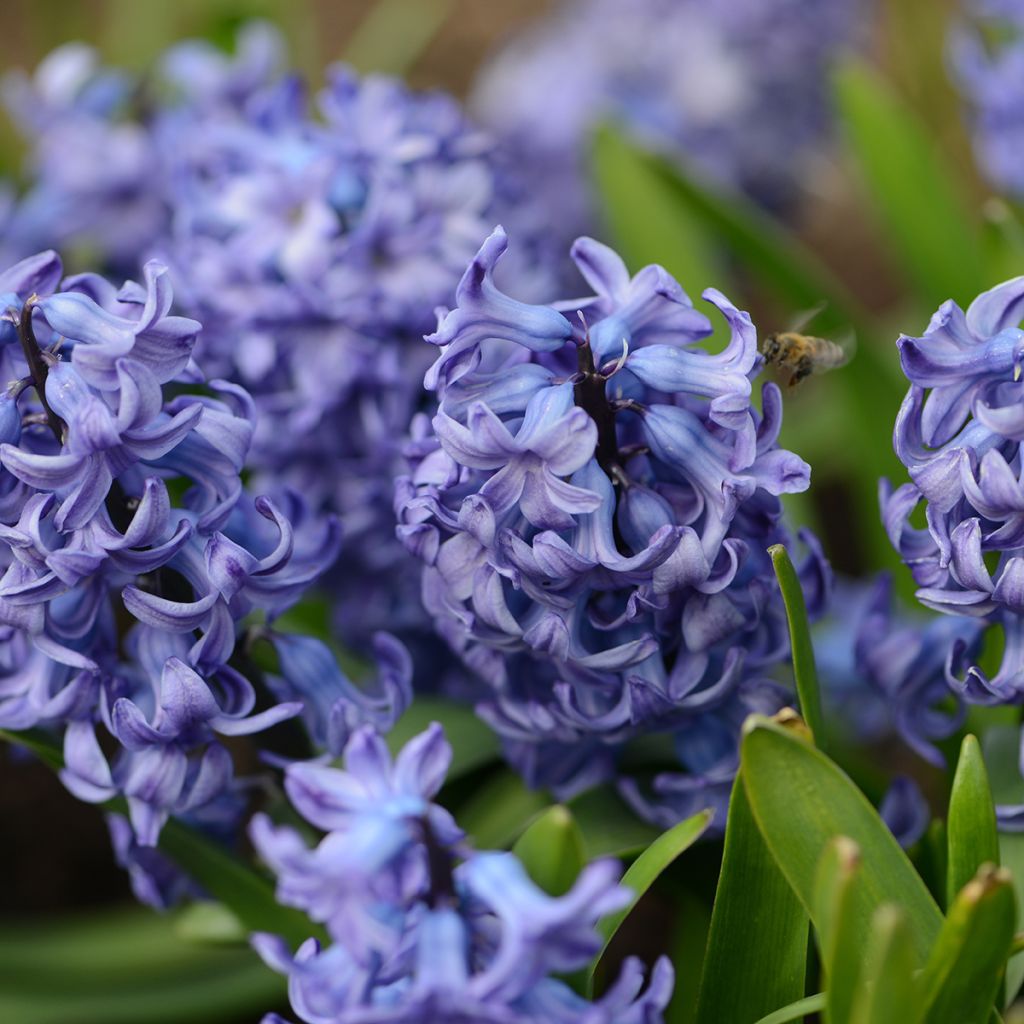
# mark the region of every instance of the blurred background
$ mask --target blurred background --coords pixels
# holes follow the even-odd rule
[[[280,996],[279,983],[242,952],[191,947],[176,936],[190,927],[187,918],[170,930],[161,921],[126,909],[132,903],[127,879],[114,863],[100,811],[72,799],[49,769],[6,748],[0,778],[0,879],[0,971],[28,977],[55,963],[80,981],[73,999],[38,1004],[0,988],[0,1020],[73,1024],[141,1019],[179,1021],[252,1020]],[[794,514],[820,531],[835,567],[851,575],[894,563],[871,509],[876,499],[870,483],[893,466],[886,445],[902,387],[892,343],[899,331],[920,332],[932,310],[906,270],[905,253],[865,199],[863,167],[849,157],[840,131],[818,152],[784,203],[768,203],[768,215],[794,237],[819,272],[840,283],[871,328],[855,331],[860,378],[838,374],[788,396],[785,442],[815,466],[813,497],[794,504]],[[142,72],[175,40],[199,37],[229,48],[240,25],[252,18],[267,18],[287,36],[292,64],[316,84],[329,63],[345,59],[361,71],[400,75],[416,88],[444,89],[463,99],[474,93],[482,71],[504,46],[556,12],[557,0],[246,0],[6,0],[0,11],[0,71],[31,70],[55,47],[76,39],[96,47],[104,62]],[[963,103],[950,74],[948,28],[964,15],[953,0],[880,0],[857,8],[854,46],[926,128],[966,207],[992,213],[991,194],[973,158]],[[783,329],[803,310],[765,286],[734,253],[724,253],[714,262],[734,283],[721,285],[764,331]],[[5,113],[0,116],[0,172],[15,181],[22,172],[22,142]],[[658,250],[662,240],[624,237],[622,212],[628,204],[604,212],[605,234],[627,253]],[[683,280],[691,296],[721,279]],[[815,0],[793,0],[789,16],[796,20]],[[103,1001],[113,987],[139,1000]],[[621,58],[641,66],[648,56],[640,51]],[[850,329],[845,315],[836,315],[832,327]],[[867,425],[858,433],[849,426],[858,416]],[[620,0],[620,9],[627,17],[632,0]]]

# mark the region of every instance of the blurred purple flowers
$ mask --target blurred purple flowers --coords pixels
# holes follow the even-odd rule
[[[726,800],[735,765],[739,723],[751,710],[775,711],[787,701],[786,691],[769,677],[789,651],[784,616],[766,548],[788,540],[777,495],[806,489],[810,470],[796,455],[777,447],[782,397],[773,383],[763,386],[761,412],[752,405],[751,383],[761,365],[751,319],[713,289],[704,296],[727,320],[730,341],[715,355],[699,347],[713,326],[662,268],[650,265],[631,278],[614,252],[586,237],[573,246],[573,258],[596,294],[550,307],[517,302],[498,289],[492,275],[508,244],[500,228],[486,241],[461,281],[455,307],[428,339],[441,349],[426,381],[440,401],[433,422],[419,421],[411,449],[412,473],[398,483],[399,535],[424,562],[424,598],[439,630],[488,688],[478,710],[504,738],[507,755],[530,783],[568,794],[617,775],[616,764],[635,737],[659,733],[669,737],[684,774],[661,774],[648,787],[625,777],[622,789],[644,814],[666,823]],[[830,573],[810,537],[811,556],[802,569],[812,610],[822,607]]]
[[[587,184],[587,156],[593,131],[602,121],[613,121],[645,146],[694,166],[715,183],[746,192],[772,207],[791,202],[826,144],[830,121],[827,74],[842,49],[856,43],[869,3],[827,0],[811,5],[794,0],[752,0],[715,4],[691,0],[569,0],[494,57],[478,81],[472,103],[482,122],[520,154],[531,182],[530,199],[564,242],[595,229],[595,212]]]
[[[957,81],[969,105],[975,157],[982,171],[993,185],[1010,195],[1018,197],[1024,190],[1024,172],[1021,167],[1024,150],[1024,118],[1021,101],[1024,96],[1024,38],[1020,31],[1024,26],[1024,7],[1019,0],[971,0],[966,6],[978,21],[972,26],[960,25],[951,33],[950,54]]]
[[[672,969],[664,958],[655,966],[648,989],[642,992],[644,971],[637,960],[627,960],[617,983],[593,1005],[550,974],[566,974],[587,965],[602,945],[596,921],[628,903],[628,891],[617,884],[618,870],[611,861],[598,861],[585,868],[568,894],[553,898],[537,888],[513,854],[469,850],[452,818],[433,799],[445,778],[452,752],[437,724],[409,742],[392,762],[382,739],[370,727],[356,731],[345,750],[344,769],[297,764],[287,770],[286,789],[296,811],[326,834],[312,849],[294,828],[274,826],[262,815],[253,820],[252,836],[258,851],[278,876],[278,900],[325,924],[331,941],[325,948],[312,937],[293,955],[281,938],[255,935],[254,946],[268,964],[288,976],[291,1008],[307,1024],[353,1024],[373,1021],[556,1024],[611,1021],[621,1024],[658,1024],[672,990]],[[272,1014],[264,1024],[281,1020]]]
[[[116,268],[133,267],[141,256],[154,253],[170,267],[179,308],[205,325],[197,353],[205,371],[245,386],[257,411],[248,465],[257,489],[295,488],[314,510],[338,514],[348,543],[329,579],[335,627],[351,649],[370,657],[370,636],[382,627],[420,640],[424,655],[437,661],[444,651],[431,641],[405,552],[394,539],[391,494],[407,424],[423,402],[421,381],[430,359],[419,338],[431,325],[433,307],[450,303],[458,277],[501,212],[521,195],[506,161],[449,96],[412,92],[398,81],[374,75],[361,79],[342,65],[329,69],[326,86],[311,104],[304,82],[282,71],[285,48],[276,30],[260,22],[243,27],[233,56],[200,41],[171,48],[145,80],[107,71],[84,46],[67,46],[53,53],[31,79],[16,76],[8,80],[7,99],[28,137],[34,185],[10,207],[7,245],[22,251],[45,242],[87,252]],[[518,288],[534,296],[548,288],[546,267],[537,252],[527,252],[511,274]]]

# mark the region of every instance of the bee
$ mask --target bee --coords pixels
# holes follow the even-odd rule
[[[760,350],[766,364],[788,375],[788,388],[794,388],[812,374],[819,374],[845,365],[851,356],[850,347],[827,339],[801,333],[800,328],[817,314],[818,308],[802,318],[803,324],[785,331],[771,333],[763,339]]]

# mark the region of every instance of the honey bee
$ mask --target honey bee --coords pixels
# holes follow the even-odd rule
[[[789,373],[788,386],[793,388],[810,375],[823,373],[842,366],[849,360],[850,354],[846,348],[834,341],[793,331],[783,331],[767,335],[762,342],[761,352],[767,365],[776,367],[780,372]]]

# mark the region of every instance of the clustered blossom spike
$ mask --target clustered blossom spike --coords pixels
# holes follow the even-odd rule
[[[616,984],[593,1004],[552,976],[584,968],[602,946],[596,921],[630,902],[613,861],[588,864],[568,894],[553,898],[535,886],[513,853],[472,851],[450,814],[433,801],[445,778],[452,752],[437,724],[409,742],[392,762],[384,742],[370,726],[355,731],[344,751],[344,769],[299,763],[286,769],[286,789],[292,804],[305,820],[325,834],[312,849],[298,831],[257,815],[250,828],[255,847],[277,876],[279,902],[298,908],[326,928],[331,941],[325,947],[312,937],[293,954],[282,938],[257,934],[252,944],[270,966],[288,976],[291,1008],[307,1024],[356,1024],[373,1021],[415,1021],[424,1024],[585,1024],[596,1020],[626,1024],[659,1024],[671,993],[674,972],[666,959],[658,960],[646,991],[640,962],[628,959]],[[281,1017],[265,1016],[263,1024],[283,1024]]]
[[[335,557],[339,540],[338,524],[329,517],[309,522],[298,537],[281,508],[302,506],[295,494],[278,501],[246,494],[240,475],[252,432],[253,404],[241,387],[215,379],[204,381],[192,357],[200,324],[170,313],[172,298],[166,267],[150,261],[141,284],[130,282],[119,291],[99,276],[85,274],[63,279],[59,257],[46,251],[0,274],[0,376],[9,383],[0,399],[0,727],[19,730],[40,727],[63,736],[65,785],[80,798],[94,803],[125,796],[135,838],[114,825],[120,853],[130,860],[132,845],[153,846],[168,816],[214,812],[232,786],[232,760],[221,739],[256,732],[297,714],[302,705],[291,701],[257,710],[257,693],[247,673],[242,633],[254,613],[269,622],[293,603]]]
[[[695,165],[713,181],[743,191],[774,207],[790,202],[817,155],[823,150],[831,121],[827,72],[843,49],[855,44],[869,4],[860,0],[732,0],[724,4],[697,0],[571,0],[501,51],[485,66],[470,104],[482,121],[520,155],[531,182],[530,199],[565,241],[595,228],[595,204],[587,186],[591,134],[600,123],[610,121],[649,148]]]
[[[884,481],[881,494],[883,520],[891,541],[913,573],[920,602],[940,612],[970,616],[1001,627],[1006,641],[1001,664],[994,676],[970,662],[968,644],[960,638],[949,651],[947,674],[950,685],[968,700],[985,704],[1019,702],[1024,694],[1024,496],[1021,444],[1024,437],[1024,332],[1018,327],[1024,313],[1024,278],[1017,278],[985,292],[972,302],[966,313],[952,300],[941,305],[922,337],[901,336],[898,343],[902,368],[911,385],[895,423],[894,446],[912,481],[894,489]],[[910,519],[920,504],[924,504],[925,526],[918,526]]]
[[[978,20],[972,27],[958,26],[951,34],[951,59],[958,83],[970,107],[973,149],[979,166],[992,184],[1010,194],[1019,197],[1024,191],[1024,115],[1021,108],[1024,94],[1024,4],[1019,0],[970,0],[966,7]],[[1002,23],[1009,31],[986,32]]]
[[[60,49],[29,80],[19,76],[8,85],[9,100],[32,140],[37,184],[12,210],[8,245],[53,237],[97,252],[116,265],[149,251],[170,266],[180,310],[205,324],[197,354],[207,372],[239,383],[251,392],[258,414],[248,466],[258,487],[291,486],[314,507],[338,514],[348,543],[329,579],[336,629],[350,648],[369,656],[369,637],[382,628],[419,639],[424,660],[444,658],[422,611],[407,555],[394,537],[391,501],[394,474],[401,468],[400,440],[423,399],[421,380],[430,360],[420,340],[437,305],[449,303],[461,273],[496,219],[520,195],[505,160],[451,98],[441,93],[415,93],[395,79],[357,76],[343,65],[328,69],[326,86],[311,103],[298,76],[281,74],[283,43],[274,28],[257,22],[243,29],[233,57],[199,41],[173,47],[141,81],[106,71],[80,46]],[[531,250],[513,271],[517,285],[533,295],[547,287],[544,261]],[[135,162],[97,158],[130,145]],[[134,249],[125,253],[119,225],[130,224]]]
[[[766,549],[789,541],[778,496],[807,488],[810,468],[775,442],[781,425],[781,393],[773,383],[763,385],[761,411],[752,404],[752,381],[761,366],[751,319],[712,288],[703,296],[726,320],[731,338],[716,355],[697,346],[713,329],[666,270],[650,265],[631,278],[616,253],[589,238],[577,240],[572,256],[595,295],[549,307],[518,302],[498,289],[492,274],[508,243],[500,227],[486,241],[460,283],[456,306],[427,340],[441,348],[426,383],[438,396],[437,415],[416,423],[410,474],[396,485],[400,537],[425,563],[422,594],[438,629],[488,689],[478,710],[504,738],[508,756],[530,782],[566,795],[616,775],[616,762],[636,737],[660,733],[670,737],[683,773],[670,772],[653,779],[653,799],[630,777],[623,789],[644,814],[667,822],[725,801],[736,765],[739,724],[752,711],[774,712],[789,699],[770,673],[789,653],[785,616]],[[801,570],[813,612],[821,608],[830,575],[811,537],[812,555]]]

